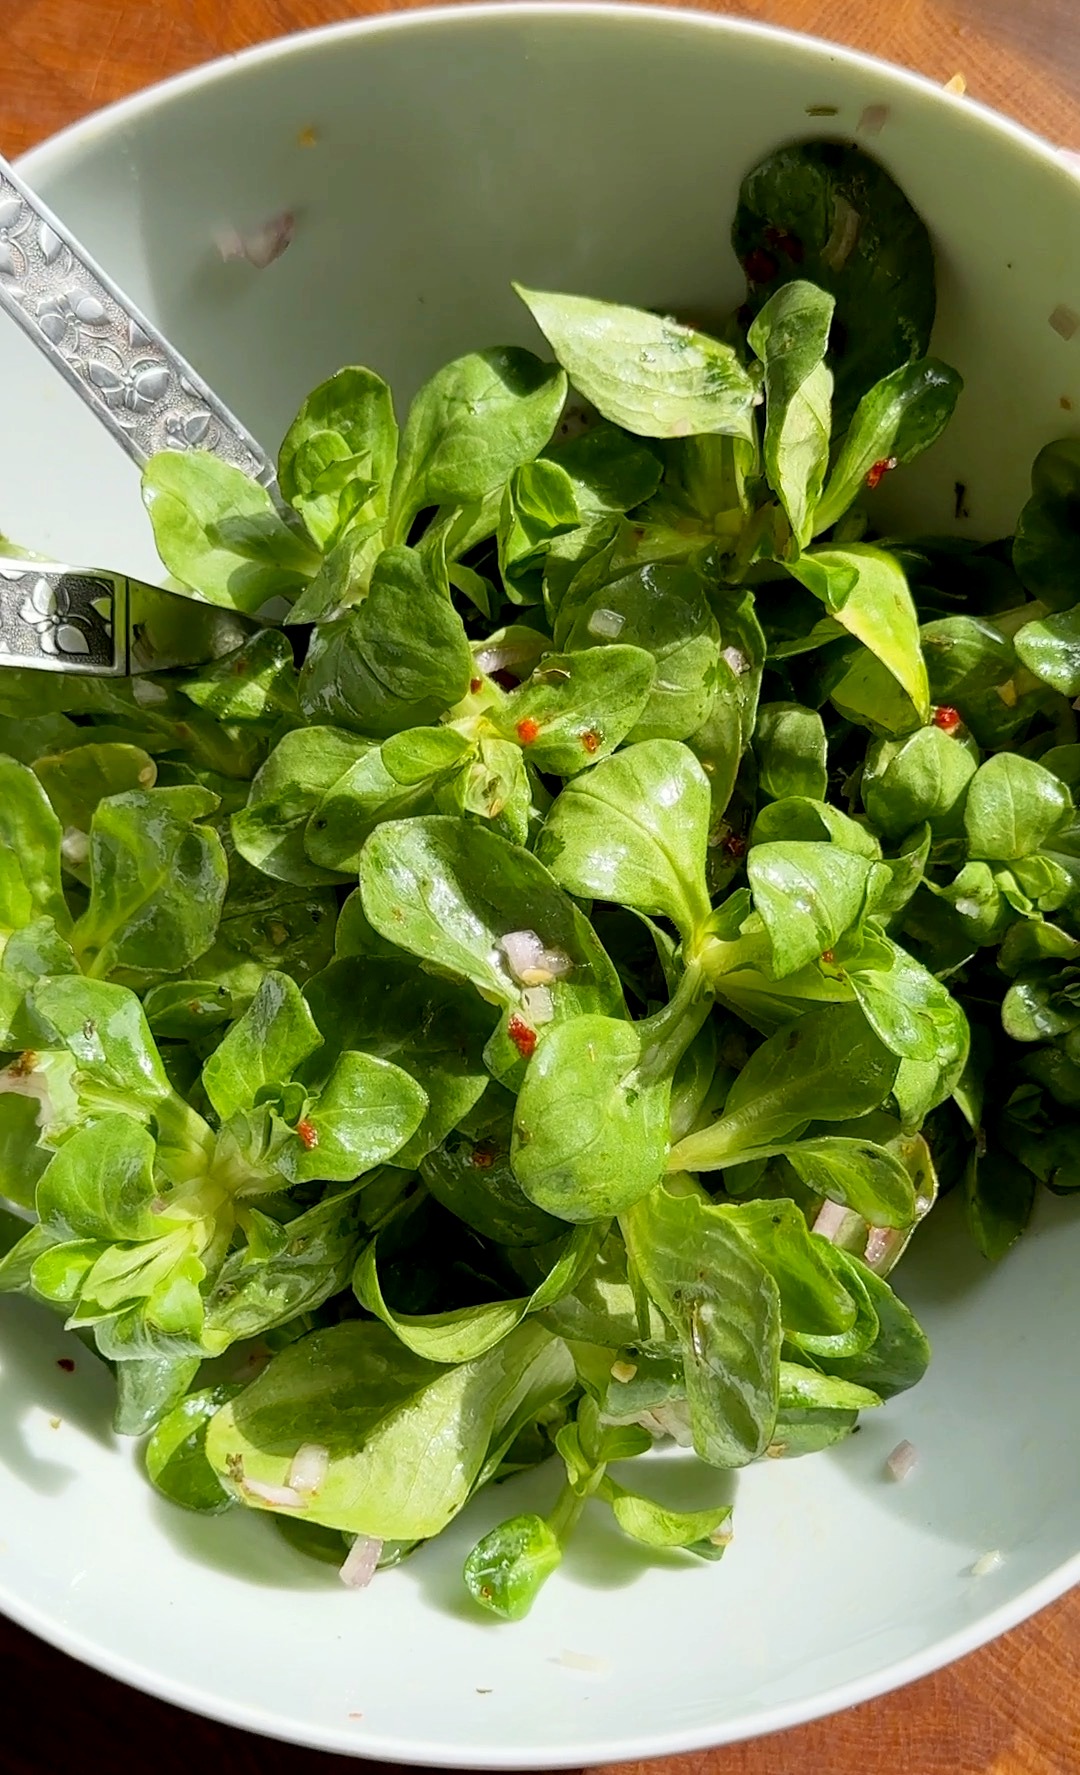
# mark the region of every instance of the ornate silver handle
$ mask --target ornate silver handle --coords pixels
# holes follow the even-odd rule
[[[245,618],[112,572],[43,561],[0,558],[0,667],[24,667],[96,677],[120,677],[200,663],[240,644],[252,629]]]
[[[209,450],[273,490],[275,465],[253,437],[196,372],[112,281],[0,156],[0,304],[84,399],[111,434],[141,467],[156,450],[198,448]]]

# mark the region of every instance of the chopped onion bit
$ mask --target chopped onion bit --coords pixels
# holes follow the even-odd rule
[[[625,624],[624,614],[605,608],[601,608],[594,611],[590,617],[587,626],[588,633],[597,637],[612,639],[618,636]]]
[[[554,1018],[554,1002],[550,991],[546,985],[527,987],[520,997],[523,1012],[533,1025],[538,1027],[551,1022]]]
[[[902,1440],[892,1451],[887,1458],[885,1464],[887,1473],[894,1481],[902,1482],[914,1471],[919,1461],[919,1455],[913,1444],[907,1440]]]
[[[610,1659],[577,1652],[569,1649],[565,1649],[552,1661],[566,1668],[594,1674],[606,1674],[611,1671],[612,1665]]]
[[[291,1485],[274,1485],[246,1477],[240,1482],[245,1493],[271,1506],[295,1508],[303,1508],[307,1500]]]
[[[376,1571],[384,1543],[381,1539],[363,1535],[358,1535],[339,1571],[340,1580],[348,1588],[364,1588],[369,1584]]]
[[[287,1485],[305,1498],[317,1494],[325,1481],[329,1464],[329,1450],[323,1445],[311,1443],[302,1444],[294,1457],[288,1474]]]
[[[573,963],[562,951],[547,949],[537,934],[532,929],[509,932],[501,940],[501,947],[511,971],[518,982],[526,986],[547,985],[570,972]]]
[[[997,1549],[986,1552],[973,1563],[970,1574],[974,1577],[979,1578],[989,1575],[1000,1568],[1003,1563],[1003,1554]]]

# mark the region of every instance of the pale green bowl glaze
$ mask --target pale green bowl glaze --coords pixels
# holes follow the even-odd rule
[[[954,482],[964,483],[970,530],[991,536],[1013,526],[1034,452],[1080,411],[1080,345],[1048,324],[1055,309],[1080,309],[1080,184],[1050,150],[1008,123],[903,73],[812,41],[702,15],[557,4],[414,13],[329,29],[201,70],[81,124],[27,157],[24,168],[55,207],[261,437],[274,444],[307,389],[344,362],[372,364],[405,396],[439,362],[465,349],[532,336],[509,279],[644,304],[713,309],[738,298],[740,278],[726,239],[740,174],[777,142],[809,133],[856,134],[867,107],[887,108],[872,143],[933,228],[940,260],[938,352],[962,369],[968,388],[948,437],[892,491],[895,519],[925,530],[954,528]],[[1033,1231],[997,1271],[975,1256],[949,1202],[920,1236],[900,1281],[936,1343],[931,1376],[832,1454],[760,1467],[735,1479],[736,1539],[722,1565],[650,1564],[596,1518],[523,1625],[478,1620],[458,1583],[463,1552],[508,1503],[492,1496],[429,1551],[357,1595],[294,1554],[262,1520],[191,1518],[157,1500],[109,1429],[110,1382],[87,1355],[72,1378],[56,1369],[63,1333],[21,1302],[0,1301],[0,1601],[12,1616],[73,1653],[153,1693],[242,1725],[327,1749],[452,1767],[546,1767],[645,1757],[775,1730],[909,1681],[1009,1627],[1080,1578],[1078,1386],[1080,1214],[1044,1199]],[[0,333],[0,528],[55,557],[155,570],[134,471],[15,328]],[[264,274],[219,260],[212,238],[219,225],[255,226],[286,207],[299,216],[293,247]],[[715,1493],[717,1477],[679,1456],[657,1460],[656,1484]],[[885,1455],[903,1437],[917,1444],[921,1465],[903,1486],[884,1479]],[[979,1579],[971,1565],[996,1548],[1002,1564]]]

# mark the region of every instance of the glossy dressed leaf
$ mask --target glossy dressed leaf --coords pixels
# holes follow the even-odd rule
[[[501,502],[497,532],[499,570],[507,596],[516,604],[538,603],[542,595],[542,570],[550,544],[556,538],[576,531],[582,520],[571,479],[557,463],[543,458],[516,468],[507,481]]]
[[[329,1193],[325,1199],[287,1222],[281,1230],[282,1246],[279,1252],[255,1254],[250,1245],[237,1247],[225,1259],[206,1298],[202,1340],[207,1353],[219,1354],[235,1342],[256,1337],[313,1312],[348,1285],[357,1252],[366,1235],[351,1190]]]
[[[181,1401],[191,1386],[201,1365],[200,1357],[163,1355],[117,1362],[115,1369],[117,1395],[112,1427],[117,1435],[140,1436],[153,1430]]]
[[[761,786],[767,794],[777,799],[793,796],[824,800],[827,788],[827,745],[823,721],[817,711],[795,703],[763,704],[758,711],[754,742]]]
[[[978,767],[978,752],[972,744],[931,724],[899,740],[879,740],[869,748],[860,786],[869,819],[886,839],[898,840],[926,821],[935,835],[947,835],[959,827],[967,788]]]
[[[740,1466],[760,1456],[771,1443],[778,1401],[780,1306],[777,1287],[724,1209],[693,1196],[672,1196],[661,1186],[621,1217],[630,1259],[647,1290],[677,1334],[681,1349],[696,1453],[713,1466]]]
[[[365,914],[379,933],[427,963],[472,982],[492,1004],[517,1005],[520,991],[501,948],[503,936],[528,929],[536,933],[546,949],[566,955],[571,970],[551,984],[552,999],[570,1015],[582,1011],[615,1012],[621,1008],[621,992],[615,972],[587,920],[537,859],[484,828],[452,817],[436,816],[380,825],[369,839],[361,859],[360,888]]]
[[[868,1022],[888,1049],[901,1059],[934,1064],[949,1072],[966,1055],[968,1043],[967,1023],[962,1010],[945,985],[903,949],[887,940],[877,940],[868,966],[861,965],[858,954],[844,971]]]
[[[518,347],[503,347],[467,355],[445,366],[423,386],[413,401],[404,427],[391,496],[391,540],[404,541],[414,514],[426,507],[447,504],[465,506],[500,488],[514,469],[536,457],[551,437],[566,397],[566,379],[560,370]]]
[[[202,600],[253,615],[274,595],[296,590],[320,563],[310,543],[286,526],[267,491],[241,471],[208,452],[191,450],[182,452],[165,451],[153,456],[142,473],[142,496],[152,524],[157,551],[169,572]]]
[[[207,1061],[202,1072],[202,1086],[222,1121],[238,1110],[253,1107],[261,1088],[289,1081],[299,1064],[319,1046],[322,1038],[299,987],[289,975],[271,971],[265,977],[249,1009],[232,1025]]]
[[[885,1280],[875,1274],[861,1260],[831,1245],[829,1256],[847,1286],[854,1291],[861,1288],[876,1325],[876,1333],[868,1349],[857,1355],[832,1354],[820,1344],[814,1348],[815,1359],[823,1371],[870,1390],[885,1400],[915,1385],[923,1376],[930,1361],[930,1344],[911,1312]],[[810,1348],[810,1340],[802,1337],[799,1341]]]
[[[908,697],[919,722],[930,719],[929,683],[921,649],[917,614],[902,569],[892,555],[867,543],[852,543],[842,548],[816,548],[788,567],[790,572],[818,596],[825,597],[834,618],[875,657]],[[839,585],[838,602],[829,597],[829,587]]]
[[[1024,858],[1044,845],[1072,813],[1072,796],[1059,778],[1032,760],[1013,753],[999,753],[985,761],[970,781],[964,811],[964,827],[970,856],[1005,861]]]
[[[226,893],[229,868],[218,832],[201,822],[216,805],[216,798],[200,788],[177,787],[135,791],[101,800],[93,816],[90,832],[90,900],[71,937],[84,967],[100,973],[119,965],[152,973],[178,973],[205,952],[214,941]]]
[[[964,384],[957,371],[934,357],[904,364],[880,380],[861,397],[815,514],[814,529],[816,534],[834,525],[862,492],[875,465],[889,462],[896,467],[911,461],[936,441],[951,417]]]
[[[516,1621],[525,1618],[543,1584],[562,1562],[562,1549],[557,1535],[543,1518],[531,1513],[511,1517],[482,1537],[466,1559],[463,1572],[465,1586],[476,1602],[502,1619]]]
[[[135,1241],[153,1239],[176,1224],[166,1213],[153,1211],[157,1193],[153,1173],[155,1142],[147,1130],[129,1116],[107,1115],[92,1125],[75,1130],[53,1157],[38,1183],[36,1206],[41,1223],[58,1239],[127,1240]]]
[[[469,992],[410,967],[398,957],[391,961],[351,958],[337,960],[309,984],[305,996],[325,1043],[304,1071],[307,1078],[327,1073],[338,1053],[360,1050],[400,1066],[424,1091],[428,1104],[421,1124],[396,1156],[396,1164],[414,1166],[442,1143],[481,1097],[489,1079],[481,1057],[494,1015]]]
[[[545,655],[529,679],[494,712],[495,725],[506,738],[516,737],[534,768],[563,777],[573,776],[609,754],[624,741],[646,711],[657,669],[653,655],[638,646],[617,645],[574,653]]]
[[[120,1094],[132,1103],[156,1112],[170,1093],[170,1086],[137,995],[122,986],[73,976],[46,978],[30,990],[33,1010],[51,1032],[49,1044],[66,1048],[77,1065],[80,1088]]]
[[[118,742],[90,743],[63,752],[47,754],[35,759],[33,767],[63,827],[75,827],[84,832],[89,830],[94,811],[103,798],[152,786],[157,776],[157,767],[149,754],[140,747]]]
[[[515,1175],[528,1198],[545,1211],[573,1223],[608,1219],[645,1195],[662,1175],[666,1156],[670,1079],[651,1081],[641,1073],[642,1041],[634,1025],[605,1017],[584,1015],[543,1031],[525,1076],[515,1112],[512,1160]]]
[[[397,1155],[421,1125],[428,1108],[427,1095],[419,1084],[398,1066],[370,1054],[346,1051],[338,1057],[325,1084],[305,1109],[303,1122],[292,1139],[275,1155],[276,1168],[293,1183],[320,1180],[348,1182]]]
[[[573,612],[573,619],[565,628],[557,626],[556,641],[569,652],[616,643],[646,650],[656,661],[656,675],[648,702],[628,737],[632,740],[661,739],[684,740],[701,726],[710,709],[717,680],[717,660],[721,647],[720,629],[706,601],[700,576],[684,567],[648,565],[606,583]]]
[[[972,1149],[965,1169],[963,1182],[965,1214],[969,1228],[981,1253],[992,1262],[1001,1259],[1028,1226],[1035,1199],[1036,1181],[1031,1172],[1009,1153],[990,1145],[983,1154]]]
[[[272,722],[297,714],[297,678],[291,645],[278,629],[265,629],[223,657],[202,668],[197,675],[185,679],[177,686],[185,697],[221,722]]]
[[[372,744],[338,728],[315,725],[285,734],[253,779],[246,807],[232,817],[232,837],[242,857],[265,875],[302,887],[337,881],[339,874],[314,864],[305,852],[304,835],[309,821],[323,795]]]
[[[0,937],[21,928],[44,915],[53,919],[58,929],[64,932],[71,926],[61,880],[61,824],[34,772],[13,759],[0,757]]]
[[[872,1140],[841,1136],[804,1139],[784,1148],[784,1156],[802,1181],[818,1195],[841,1204],[864,1217],[871,1226],[908,1227],[916,1218],[915,1195],[910,1173],[895,1153]]]
[[[313,636],[300,678],[300,701],[307,718],[381,737],[405,728],[433,723],[466,693],[474,666],[460,617],[426,571],[417,551],[397,546],[379,556],[367,596],[354,612],[319,627]]]
[[[524,1394],[545,1385],[557,1396],[567,1383],[561,1347],[532,1320],[523,1323],[490,1352],[471,1363],[446,1368],[414,1356],[378,1321],[351,1321],[309,1335],[284,1349],[250,1386],[211,1420],[206,1444],[211,1464],[243,1501],[256,1508],[268,1507],[256,1495],[243,1492],[242,1478],[283,1486],[295,1453],[304,1441],[328,1448],[329,1468],[318,1491],[302,1509],[303,1520],[380,1539],[417,1540],[438,1534],[466,1502],[487,1455]]]
[[[358,1259],[353,1277],[353,1288],[362,1306],[390,1327],[407,1349],[424,1358],[444,1364],[475,1360],[500,1343],[526,1316],[558,1302],[592,1266],[607,1231],[606,1225],[576,1228],[563,1245],[547,1275],[530,1294],[439,1313],[420,1315],[397,1313],[385,1302],[378,1275],[377,1240],[368,1245]]]
[[[1020,628],[1014,638],[1016,652],[1023,664],[1038,678],[1060,693],[1073,698],[1080,692],[1080,605],[1067,610],[1049,614]]]
[[[359,867],[360,855],[368,836],[381,821],[434,811],[434,782],[430,779],[405,787],[385,767],[381,747],[373,745],[336,779],[316,805],[305,829],[304,844],[307,855],[317,867],[345,875],[355,875]]]
[[[472,816],[489,823],[499,835],[515,844],[525,845],[529,838],[534,811],[533,784],[526,768],[523,750],[516,740],[508,741],[489,734],[481,734],[474,753],[461,770],[444,777],[434,787],[434,806],[440,814]]]
[[[891,176],[861,148],[837,142],[815,140],[791,144],[774,152],[744,177],[732,230],[732,245],[750,280],[749,302],[756,311],[783,283],[803,278],[836,298],[834,337],[843,341],[843,350],[834,349],[836,427],[841,429],[867,389],[892,370],[926,352],[935,312],[934,256],[926,227]]]
[[[619,1527],[633,1539],[653,1549],[684,1549],[709,1559],[720,1558],[731,1536],[723,1530],[731,1515],[731,1506],[726,1504],[694,1511],[676,1511],[653,1500],[628,1490],[606,1477],[601,1487],[601,1495],[610,1504]]]
[[[608,420],[639,437],[676,438],[704,432],[750,436],[751,412],[757,398],[755,386],[731,347],[668,319],[644,311],[582,297],[530,290],[514,285],[574,386]]]
[[[708,918],[710,907],[704,872],[711,817],[709,782],[690,749],[676,742],[652,740],[628,747],[564,789],[546,818],[538,854],[559,882],[578,898],[598,898],[671,919],[686,939]]]
[[[747,870],[755,909],[763,920],[772,948],[773,972],[780,980],[828,951],[862,915],[874,865],[869,859],[831,845],[791,841],[754,844],[747,859]]]
[[[751,845],[788,841],[819,844],[829,843],[855,855],[874,861],[881,858],[881,844],[868,826],[828,803],[801,795],[789,795],[759,809],[751,834]]]
[[[721,1117],[710,1127],[689,1135],[671,1150],[670,1169],[695,1171],[728,1165],[739,1152],[779,1144],[812,1120],[837,1121],[868,1113],[882,1104],[896,1076],[897,1062],[866,1023],[861,1011],[853,1005],[837,1005],[814,1011],[767,1039],[750,1057],[730,1088]]]
[[[173,1503],[202,1514],[218,1514],[232,1507],[235,1500],[218,1478],[206,1457],[205,1444],[208,1425],[212,1416],[240,1390],[236,1386],[220,1384],[188,1394],[156,1427],[145,1449],[146,1471],[154,1487]]]
[[[1062,610],[1073,606],[1080,577],[1080,439],[1066,438],[1047,444],[1036,458],[1032,471],[1032,496],[1020,513],[1012,549],[1013,566],[1026,589],[1052,610]]]
[[[798,280],[781,285],[759,310],[748,331],[748,344],[765,365],[766,418],[763,450],[766,478],[784,507],[797,545],[805,546],[813,532],[815,512],[828,466],[831,430],[832,373],[824,363],[834,305],[834,297],[813,284]]]

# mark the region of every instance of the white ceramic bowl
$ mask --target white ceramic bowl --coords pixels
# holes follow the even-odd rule
[[[697,14],[522,4],[380,18],[276,44],[179,79],[79,125],[26,158],[26,174],[257,432],[273,444],[307,389],[344,362],[370,362],[404,395],[451,354],[530,333],[509,279],[634,302],[710,308],[738,297],[740,278],[726,238],[740,174],[782,139],[884,122],[872,143],[934,229],[941,273],[937,351],[962,369],[968,388],[946,440],[897,482],[895,516],[928,529],[952,528],[955,480],[966,484],[970,528],[986,535],[1012,527],[1035,450],[1080,410],[1080,349],[1048,324],[1056,308],[1080,309],[1080,186],[1047,148],[1006,121],[887,66],[790,35]],[[329,1749],[452,1767],[552,1767],[684,1751],[789,1725],[911,1680],[1017,1622],[1078,1579],[1076,1356],[1080,1215],[1044,1199],[1033,1230],[997,1271],[976,1257],[947,1202],[901,1270],[901,1287],[931,1331],[937,1355],[928,1379],[835,1452],[738,1475],[735,1543],[720,1566],[652,1565],[596,1519],[523,1625],[479,1620],[459,1587],[462,1554],[508,1501],[490,1497],[429,1550],[358,1595],[291,1552],[262,1520],[192,1518],[157,1499],[108,1429],[111,1383],[88,1355],[70,1377],[55,1366],[66,1341],[53,1320],[16,1301],[0,1300],[0,1602],[13,1617],[74,1654],[156,1694],[242,1725]],[[154,570],[133,469],[13,328],[0,330],[0,528],[62,558]],[[288,206],[300,217],[294,246],[264,275],[218,260],[211,237],[219,224],[253,225]],[[883,1479],[884,1456],[904,1436],[920,1449],[920,1468],[903,1486]],[[657,1461],[657,1482],[692,1491],[691,1462]],[[1003,1563],[981,1579],[970,1568],[992,1548]]]

